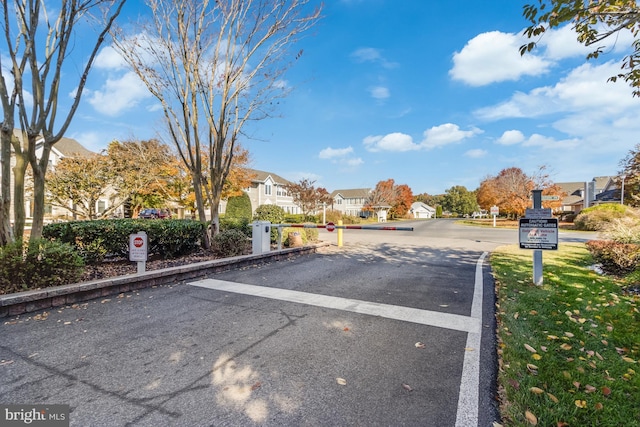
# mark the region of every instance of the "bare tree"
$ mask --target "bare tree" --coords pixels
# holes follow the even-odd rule
[[[192,177],[199,217],[204,223],[206,216],[205,207],[208,201],[214,234],[218,229],[218,210],[224,185],[234,157],[234,149],[247,122],[268,117],[275,100],[286,95],[287,89],[282,78],[286,70],[301,53],[293,54],[291,49],[302,33],[313,25],[319,17],[319,9],[309,10],[309,0],[146,0],[153,14],[152,22],[137,24],[137,34],[126,35],[120,30],[116,37],[116,47],[152,93],[161,103],[170,137]]]
[[[64,135],[78,107],[93,62],[115,19],[119,15],[126,0],[63,0],[56,7],[57,15],[51,16],[46,9],[44,0],[5,0],[2,4],[3,17],[2,28],[4,33],[2,51],[10,59],[7,67],[0,63],[0,96],[4,113],[1,127],[2,183],[0,242],[12,240],[13,236],[7,233],[6,203],[10,200],[5,164],[9,162],[12,142],[17,162],[22,162],[26,159],[33,172],[34,186],[34,206],[31,239],[41,237],[44,217],[44,184],[51,149]],[[70,57],[76,34],[76,27],[84,20],[96,24],[96,38],[88,58],[82,58],[84,65],[79,76],[74,99],[68,108],[58,108],[63,65]],[[16,188],[18,193],[14,194],[15,238],[21,238],[24,226],[24,189]],[[12,138],[16,114],[23,136],[22,141]],[[23,178],[26,168],[26,162],[22,167],[14,168],[14,178],[17,184]],[[82,36],[84,40],[90,39],[85,28]],[[63,77],[68,80],[71,76],[67,72]]]

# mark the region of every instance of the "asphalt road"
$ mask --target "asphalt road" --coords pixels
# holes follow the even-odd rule
[[[149,289],[64,308],[6,320],[0,327],[0,404],[70,404],[71,426],[402,426],[487,426],[498,417],[495,401],[494,292],[486,255],[498,245],[517,243],[517,230],[465,227],[446,220],[414,221],[414,232],[346,230],[343,248],[332,247],[313,255],[224,273],[196,282]],[[323,239],[335,240],[335,233],[320,232]],[[567,239],[579,240],[585,237],[572,233]]]

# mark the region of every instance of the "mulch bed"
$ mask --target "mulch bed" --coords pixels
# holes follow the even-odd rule
[[[92,265],[86,265],[84,273],[80,280],[81,282],[95,280],[103,279],[137,273],[137,263],[119,257],[118,259],[106,260],[100,264]],[[220,258],[209,251],[201,250],[195,253],[172,259],[163,259],[159,256],[151,256],[146,263],[146,271],[156,270],[216,259]]]

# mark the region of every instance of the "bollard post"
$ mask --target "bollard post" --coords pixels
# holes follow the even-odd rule
[[[342,247],[343,245],[343,229],[339,227],[337,230],[337,235],[338,247]],[[342,220],[338,220],[338,226],[342,226],[343,225],[343,221]]]

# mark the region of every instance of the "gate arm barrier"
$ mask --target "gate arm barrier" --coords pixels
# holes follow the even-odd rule
[[[287,227],[294,228],[324,228],[331,232],[334,229],[372,230],[395,231],[414,231],[413,227],[380,226],[370,225],[334,225],[332,222],[324,225],[308,224],[271,224],[271,227],[277,227],[278,231],[278,250],[282,250],[282,229]],[[340,242],[338,246],[342,246]]]

